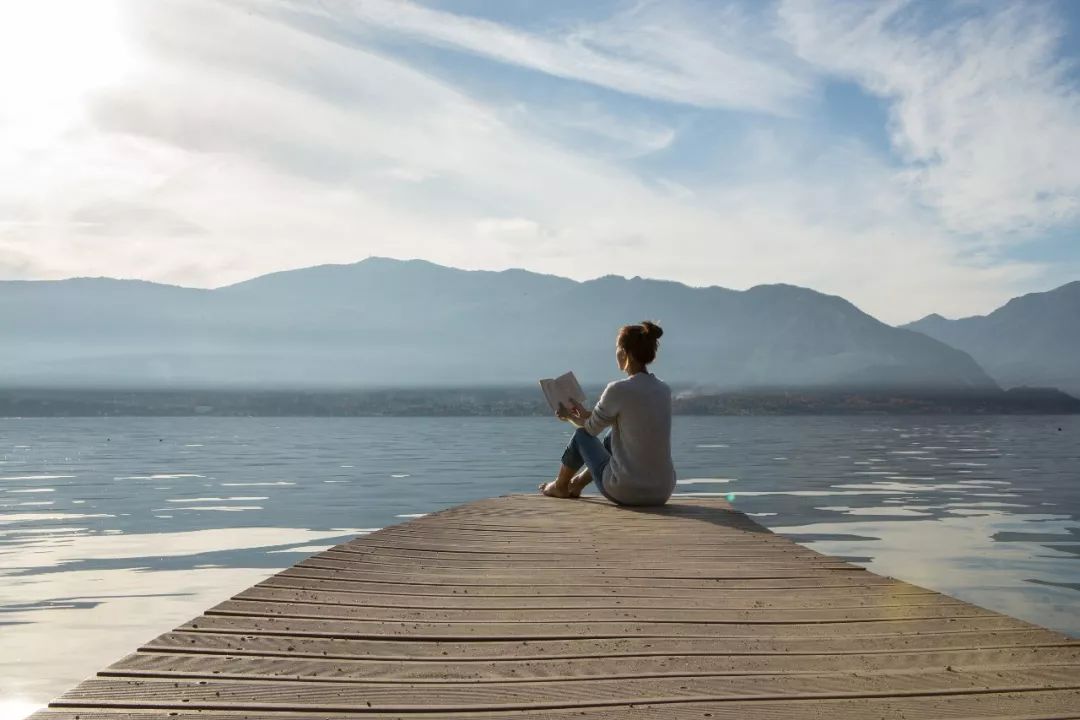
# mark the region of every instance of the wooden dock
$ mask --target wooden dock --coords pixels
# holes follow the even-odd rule
[[[142,647],[56,700],[35,720],[108,720],[281,718],[498,718],[517,716],[554,720],[636,718],[843,719],[1080,718],[1080,641],[824,556],[768,531],[719,500],[678,498],[662,509],[624,509],[591,499],[568,501],[532,496],[514,496],[469,503],[373,533],[310,557]]]

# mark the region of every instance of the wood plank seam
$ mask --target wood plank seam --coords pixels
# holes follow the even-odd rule
[[[1080,641],[816,553],[770,532],[718,499],[677,498],[665,508],[627,510],[594,500],[561,501],[535,496],[507,496],[450,508],[343,543],[299,562],[138,649],[51,704],[39,720],[71,720],[67,712],[93,713],[94,720],[122,720],[140,712],[252,714],[295,717],[404,714],[427,717],[495,717],[508,713],[565,719],[565,711],[606,720],[632,708],[682,708],[729,713],[735,708],[804,707],[823,712],[829,703],[887,703],[898,712],[963,712],[966,719],[1007,705],[1010,718],[1064,718],[1071,714],[1043,708],[1043,698],[1062,709],[1080,689]],[[560,563],[559,548],[580,547],[574,558]]]

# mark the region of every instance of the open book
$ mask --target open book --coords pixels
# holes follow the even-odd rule
[[[573,372],[568,372],[556,378],[539,380],[540,386],[553,412],[558,412],[560,403],[568,410],[573,407],[573,400],[585,406],[586,396]]]

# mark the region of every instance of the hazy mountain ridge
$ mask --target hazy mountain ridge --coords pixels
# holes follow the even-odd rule
[[[997,381],[1005,387],[1028,386],[1055,386],[1080,397],[1080,281],[1075,281],[1049,291],[1024,295],[1013,299],[988,315],[949,320],[935,313],[903,327],[921,332],[968,353]]]
[[[674,282],[608,276],[584,282],[524,271],[462,271],[425,262],[373,258],[351,265],[332,265],[275,273],[216,290],[191,289],[136,281],[100,279],[0,283],[0,340],[9,351],[0,358],[0,384],[23,385],[359,387],[389,385],[532,383],[538,377],[573,368],[586,383],[601,383],[617,375],[612,355],[616,327],[648,317],[658,320],[666,328],[656,372],[672,382],[697,383],[719,389],[767,387],[894,387],[995,389],[995,384],[968,355],[919,333],[884,325],[843,299],[788,285],[764,285],[740,292],[717,287],[693,288]]]

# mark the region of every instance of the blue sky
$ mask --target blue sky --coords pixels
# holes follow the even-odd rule
[[[343,2],[43,0],[0,9],[0,77],[8,91],[0,111],[0,279],[105,275],[213,287],[280,269],[382,256],[417,257],[468,269],[520,267],[583,279],[614,273],[738,288],[783,281],[842,295],[883,320],[901,323],[935,311],[952,317],[987,312],[1016,294],[1051,288],[1080,276],[1080,2],[725,2],[657,1]]]

